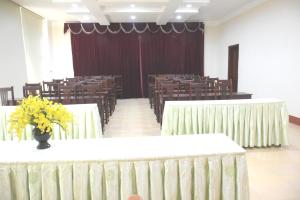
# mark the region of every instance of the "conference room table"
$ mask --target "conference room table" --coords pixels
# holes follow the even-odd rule
[[[190,200],[210,199],[214,200],[221,199],[225,200],[240,199],[249,200],[249,189],[247,165],[244,150],[222,133],[213,135],[169,136],[135,137],[129,138],[108,138],[77,140],[66,140],[52,141],[49,149],[36,151],[34,141],[0,141],[0,152],[9,152],[0,155],[0,190],[1,198],[6,200],[15,199],[60,199],[64,200],[75,199],[126,200],[131,194],[139,194],[143,200],[173,200],[177,199]]]
[[[163,117],[161,135],[168,135],[198,134],[207,133],[223,133],[240,145],[244,147],[265,147],[275,145],[288,145],[287,131],[288,121],[288,115],[286,105],[284,101],[280,99],[242,99],[240,100],[224,100],[190,101],[166,101]]]
[[[54,124],[54,128],[52,136],[52,139],[62,139],[97,138],[102,137],[103,133],[102,132],[101,119],[99,113],[97,104],[74,104],[70,105],[64,105],[73,115],[73,122],[69,124],[69,129],[67,133],[61,128],[58,125]],[[0,140],[12,140],[17,139],[16,134],[9,133],[9,117],[11,113],[15,111],[16,106],[0,106]],[[33,127],[29,125],[25,128],[22,140],[33,140],[32,131]]]
[[[161,90],[155,90],[154,95],[154,103],[153,101],[154,107],[154,111],[156,115],[157,119],[157,121],[161,123],[162,121],[162,116],[164,108],[165,102],[166,101],[174,101],[195,100],[209,100],[236,99],[251,99],[252,95],[253,94],[242,92],[237,92],[221,94],[222,93],[209,93],[205,96],[198,96],[195,94],[184,93],[176,94],[161,94]]]

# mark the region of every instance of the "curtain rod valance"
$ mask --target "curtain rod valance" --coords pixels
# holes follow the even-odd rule
[[[173,32],[177,33],[181,33],[188,32],[193,33],[199,31],[204,32],[204,24],[201,22],[190,22],[188,23],[168,23],[165,25],[158,25],[154,23],[112,23],[107,26],[101,25],[98,23],[64,23],[64,33],[66,33],[69,29],[72,34],[79,34],[83,33],[87,34],[91,34],[95,32],[102,35],[108,32],[112,34],[117,34],[121,32],[128,34],[134,32],[139,33],[143,33],[147,31],[152,33],[156,33],[161,32],[165,34],[169,34]]]

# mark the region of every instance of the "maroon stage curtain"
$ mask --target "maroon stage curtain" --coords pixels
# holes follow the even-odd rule
[[[71,31],[71,37],[73,61],[74,72],[74,76],[94,75],[104,75],[119,74],[123,76],[124,98],[133,98],[144,97],[148,95],[147,78],[148,74],[168,73],[179,74],[189,74],[193,73],[203,75],[204,61],[204,35],[203,30],[196,29],[199,23],[188,23],[188,27],[190,31],[181,31],[184,27],[184,23],[179,23],[173,24],[173,28],[183,33],[176,33],[172,28],[171,24],[164,26],[163,31],[155,24],[148,24],[150,28],[142,33],[140,30],[144,30],[147,24],[143,23],[134,24],[139,33],[135,30],[128,32],[133,28],[133,24],[128,23],[122,24],[123,31],[118,24],[111,24],[108,31],[106,26],[101,26],[98,24],[87,24],[73,23],[71,24],[65,24],[65,33],[69,28]]]

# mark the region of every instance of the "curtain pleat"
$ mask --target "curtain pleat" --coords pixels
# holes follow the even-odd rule
[[[148,74],[172,73],[185,74],[199,74],[203,75],[204,63],[204,42],[203,23],[174,23],[160,26],[150,23],[113,23],[108,26],[102,26],[97,24],[65,23],[65,31],[70,30],[71,34],[71,38],[74,72],[75,76],[102,75],[107,75],[120,74],[123,78],[123,91],[125,98],[132,98],[143,97],[148,94],[148,89],[147,85],[148,79]]]

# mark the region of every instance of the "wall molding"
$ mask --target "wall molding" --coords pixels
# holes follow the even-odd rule
[[[294,117],[296,116],[289,115],[289,122],[300,126],[300,118],[298,117]]]

